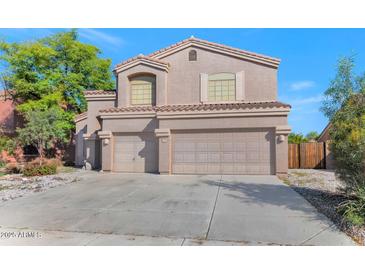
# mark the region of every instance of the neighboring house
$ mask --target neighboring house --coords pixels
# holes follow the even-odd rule
[[[0,132],[6,135],[10,135],[10,136],[14,135],[16,127],[17,122],[16,124],[17,117],[15,109],[14,103],[9,94],[4,90],[0,90]]]
[[[330,140],[330,137],[329,132],[331,128],[331,123],[328,123],[326,127],[323,130],[319,136],[317,140],[319,142],[326,142]]]
[[[117,81],[117,91],[86,91],[85,95],[88,103],[88,112],[76,117],[76,165],[87,164],[94,168],[100,168],[104,171],[127,172],[154,172],[162,174],[267,174],[286,175],[288,167],[288,149],[287,136],[290,132],[288,121],[289,105],[277,101],[277,70],[281,60],[270,57],[210,42],[193,37],[146,56],[140,55],[125,61],[116,66],[114,71]]]
[[[317,141],[320,142],[324,142],[325,144],[325,154],[326,160],[325,158],[326,165],[326,169],[334,169],[335,167],[335,163],[333,155],[330,148],[330,141],[331,141],[329,132],[331,128],[331,123],[328,123],[327,125],[321,133]]]

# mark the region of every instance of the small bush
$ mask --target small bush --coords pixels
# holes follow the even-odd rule
[[[6,151],[9,153],[7,154],[13,155],[16,149],[16,142],[14,138],[11,138],[6,136],[0,135],[0,151]]]
[[[340,205],[340,212],[344,215],[345,219],[355,225],[360,226],[365,224],[365,188],[358,188],[355,192],[353,198],[346,201]]]
[[[59,167],[63,165],[61,160],[56,158],[51,158],[53,159],[49,159],[45,162],[47,162],[47,164],[55,165],[55,166]]]
[[[30,163],[25,166],[23,171],[23,175],[28,176],[36,176],[49,175],[56,174],[57,172],[57,166],[54,164],[45,163],[40,165],[38,164],[34,164]]]
[[[8,163],[7,165],[6,163],[5,169],[6,173],[11,174],[17,174],[21,173],[22,170],[19,164],[15,163]]]

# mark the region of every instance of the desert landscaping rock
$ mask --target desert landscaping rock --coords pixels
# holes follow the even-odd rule
[[[365,245],[365,226],[359,227],[353,225],[345,221],[342,216],[338,211],[339,205],[347,199],[344,193],[344,183],[335,176],[335,172],[330,170],[302,169],[293,169],[289,171],[288,178],[286,181],[294,190],[300,194],[309,202],[321,213],[325,215],[335,223],[337,227],[353,238],[357,242],[360,244]]]
[[[69,184],[74,183],[80,180],[80,175],[84,173],[82,170],[69,173],[62,173],[54,175],[42,176],[28,177],[24,177],[19,174],[7,175],[0,178],[0,203],[4,202],[28,195],[32,193],[41,192],[46,190],[57,186]]]

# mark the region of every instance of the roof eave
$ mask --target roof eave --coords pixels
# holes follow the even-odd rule
[[[178,51],[180,51],[188,47],[193,46],[211,50],[222,53],[239,58],[251,61],[256,62],[275,67],[276,69],[280,65],[281,59],[267,56],[253,53],[247,51],[237,52],[241,49],[237,49],[218,44],[205,42],[201,40],[189,40],[189,39],[184,42],[155,53],[150,54],[149,56],[155,58],[162,58],[170,55]]]
[[[131,68],[142,64],[143,65],[151,66],[152,67],[163,70],[167,72],[168,72],[169,68],[169,64],[164,64],[164,63],[151,60],[150,59],[138,58],[139,59],[132,60],[121,65],[117,65],[114,69],[113,72],[115,75],[123,71],[127,70]]]

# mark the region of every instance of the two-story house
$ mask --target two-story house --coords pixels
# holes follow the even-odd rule
[[[125,61],[116,66],[114,70],[117,82],[116,91],[86,91],[85,95],[88,103],[88,111],[76,117],[77,136],[76,165],[83,165],[85,161],[94,168],[100,168],[104,171],[127,172],[154,172],[162,174],[267,174],[286,175],[288,165],[288,151],[287,136],[290,131],[287,119],[290,109],[289,105],[277,101],[277,70],[281,60],[192,37],[146,56],[140,55]]]

